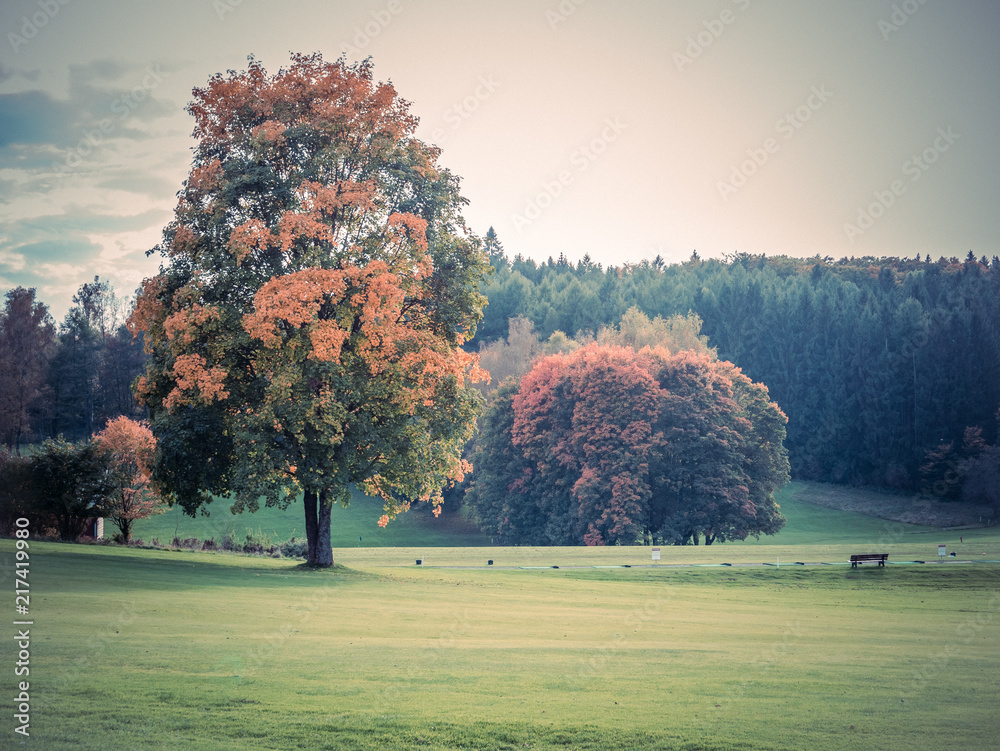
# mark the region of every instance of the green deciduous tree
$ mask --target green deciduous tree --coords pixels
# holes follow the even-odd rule
[[[31,469],[31,483],[34,494],[35,507],[45,521],[56,529],[62,540],[73,540],[83,534],[89,519],[103,515],[105,500],[112,488],[109,478],[109,457],[94,441],[68,442],[60,438],[46,440],[33,453],[30,459]]]
[[[414,138],[417,121],[390,84],[374,82],[370,63],[326,63],[318,56],[295,55],[290,67],[270,76],[252,59],[246,72],[214,76],[190,104],[199,141],[194,164],[160,249],[168,261],[158,277],[146,281],[131,326],[144,333],[150,364],[137,389],[150,411],[158,445],[154,482],[191,512],[215,494],[232,493],[236,508],[255,510],[261,497],[269,505],[284,505],[297,492],[303,492],[310,564],[332,565],[329,531],[332,503],[347,502],[351,483],[385,499],[384,524],[413,500],[439,500],[441,487],[463,475],[461,448],[471,434],[481,399],[471,384],[484,377],[475,358],[460,347],[474,332],[485,299],[479,291],[489,265],[479,241],[464,228],[457,178],[438,164],[439,151]]]

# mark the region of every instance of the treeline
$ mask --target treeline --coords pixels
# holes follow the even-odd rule
[[[485,292],[490,300],[476,340],[482,345],[507,338],[510,318],[523,317],[532,323],[542,342],[563,337],[581,339],[619,322],[631,306],[664,319],[693,312],[702,319],[702,332],[721,359],[735,362],[753,381],[767,384],[771,396],[788,416],[787,442],[793,477],[929,493],[958,498],[965,468],[997,439],[997,412],[1000,405],[1000,258],[977,258],[970,252],[966,259],[820,258],[801,259],[735,254],[723,260],[701,260],[695,252],[687,263],[668,266],[660,260],[605,269],[586,258],[574,265],[562,257],[542,264],[517,256],[509,260],[492,230],[486,238],[494,273]]]
[[[45,303],[37,299],[35,290],[19,287],[7,292],[0,315],[0,440],[9,452],[18,453],[22,445],[60,436],[73,441],[90,438],[115,417],[124,416],[137,419],[145,415],[132,394],[132,382],[143,372],[145,359],[141,338],[136,340],[124,324],[132,303],[117,295],[110,284],[95,277],[94,281],[82,285],[73,299],[73,306],[57,327]]]
[[[789,419],[786,441],[793,477],[926,493],[953,499],[960,498],[971,468],[1000,474],[995,464],[1000,383],[1000,258],[918,258],[802,259],[735,254],[721,261],[692,259],[668,267],[661,259],[606,269],[586,258],[574,265],[563,257],[540,264],[522,257],[508,258],[492,230],[485,239],[494,271],[485,290],[489,303],[472,348],[493,344],[494,383],[513,369],[522,374],[537,355],[565,350],[567,341],[585,342],[598,337],[601,329],[620,325],[630,307],[681,326],[686,337],[704,336],[720,358],[734,362],[755,382],[764,383]],[[143,417],[130,386],[143,371],[143,345],[123,325],[130,304],[97,278],[73,296],[74,306],[57,327],[32,288],[8,291],[0,318],[0,439],[9,449],[61,435],[71,440],[87,439],[116,416]],[[509,327],[511,318],[532,323],[533,331]],[[972,483],[990,493],[990,481]]]

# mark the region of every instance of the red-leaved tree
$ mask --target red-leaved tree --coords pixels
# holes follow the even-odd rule
[[[672,355],[664,348],[635,350],[618,346],[592,344],[574,352],[541,358],[517,386],[502,387],[486,415],[474,460],[478,469],[467,497],[475,515],[485,529],[505,543],[560,544],[628,544],[656,540],[683,544],[704,539],[708,543],[776,533],[784,523],[772,496],[788,479],[787,454],[783,446],[785,417],[768,397],[766,387],[752,382],[731,364],[689,351]]]

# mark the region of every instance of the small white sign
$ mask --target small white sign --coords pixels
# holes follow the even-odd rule
[[[939,544],[938,547],[938,555],[942,557],[946,556],[946,545],[944,544]]]
[[[652,561],[660,561],[660,547],[652,547]]]

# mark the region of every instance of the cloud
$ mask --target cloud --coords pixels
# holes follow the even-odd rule
[[[48,301],[57,320],[69,308],[69,300],[80,284],[98,274],[129,294],[143,277],[156,273],[157,259],[149,260],[144,253],[159,241],[162,228],[170,219],[176,189],[184,175],[175,162],[187,149],[187,134],[179,135],[175,121],[186,117],[181,106],[169,101],[160,85],[169,79],[169,69],[158,65],[132,64],[112,58],[67,66],[63,88],[49,76],[32,76],[32,72],[0,67],[0,82],[5,90],[0,99],[0,290],[19,285],[37,288],[41,300]]]
[[[37,85],[12,93],[0,94],[0,167],[13,166],[29,169],[42,166],[59,153],[65,161],[78,162],[116,140],[142,141],[151,137],[149,124],[178,115],[181,110],[175,103],[159,99],[155,93],[170,73],[160,65],[127,65],[117,60],[97,60],[85,65],[71,65],[68,75],[68,96],[61,97]],[[0,75],[12,76],[8,70],[2,69]]]
[[[22,271],[26,265],[26,260],[24,255],[13,251],[0,248],[0,269],[16,272]]]
[[[47,93],[39,90],[0,95],[0,150],[4,150],[13,145],[52,143],[64,143],[67,139],[69,131],[68,127],[73,119],[71,107],[65,102],[59,102]]]

